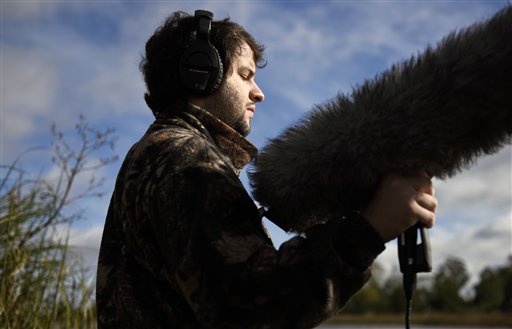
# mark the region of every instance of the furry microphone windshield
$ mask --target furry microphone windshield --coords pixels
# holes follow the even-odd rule
[[[406,172],[424,170],[434,177],[447,178],[470,166],[477,157],[494,153],[511,141],[512,129],[512,6],[508,6],[489,19],[448,35],[435,48],[430,47],[420,54],[402,63],[393,66],[387,71],[355,88],[351,95],[339,95],[325,104],[317,106],[297,124],[288,128],[279,136],[268,143],[259,154],[250,173],[253,196],[261,205],[268,208],[268,218],[286,231],[302,231],[315,224],[364,208],[371,199],[383,175],[390,172]]]

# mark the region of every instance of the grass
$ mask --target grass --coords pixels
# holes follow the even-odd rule
[[[114,140],[112,128],[102,131],[90,128],[82,116],[75,127],[78,137],[72,144],[53,125],[52,132],[54,139],[50,149],[53,164],[58,170],[57,176],[49,175],[43,177],[29,173],[22,169],[19,162],[21,155],[9,166],[0,165],[0,261],[0,328],[8,329],[94,329],[96,321],[94,298],[95,285],[89,270],[84,268],[82,259],[78,257],[68,243],[70,228],[74,221],[81,218],[81,210],[77,210],[75,204],[86,198],[92,198],[102,196],[98,190],[103,180],[98,180],[93,173],[115,160],[117,156],[102,158],[98,161],[88,161],[91,154],[106,146],[113,147]],[[79,175],[87,184],[81,184],[79,188],[73,188]]]

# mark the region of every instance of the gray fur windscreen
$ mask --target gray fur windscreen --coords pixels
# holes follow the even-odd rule
[[[250,171],[250,179],[254,198],[263,206],[269,209],[268,218],[287,231],[300,231],[333,217],[338,217],[350,211],[364,208],[371,198],[384,174],[391,172],[404,172],[423,169],[434,177],[447,178],[470,166],[476,158],[496,152],[511,141],[512,129],[512,6],[508,6],[486,21],[480,22],[447,36],[435,47],[430,47],[417,56],[393,66],[387,71],[355,88],[350,95],[339,95],[324,104],[315,107],[298,123],[288,128],[262,148]]]

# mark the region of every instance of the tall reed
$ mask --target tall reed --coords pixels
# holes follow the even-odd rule
[[[69,243],[72,224],[83,216],[78,204],[82,199],[101,196],[98,190],[102,182],[97,180],[93,174],[100,168],[115,160],[115,156],[92,162],[88,159],[93,153],[109,145],[113,147],[113,130],[100,131],[89,127],[81,116],[75,128],[78,136],[78,142],[70,143],[59,130],[53,127],[52,159],[58,174],[51,177],[33,177],[32,173],[22,170],[19,157],[10,165],[1,167],[2,175],[0,182],[0,327],[6,329],[57,328],[79,328],[90,329],[95,328],[94,285],[94,275],[84,266],[79,254]],[[77,177],[88,174],[88,184],[80,189],[75,188]]]

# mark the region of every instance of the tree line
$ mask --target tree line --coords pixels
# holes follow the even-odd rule
[[[446,312],[453,313],[471,311],[512,313],[512,255],[510,255],[502,265],[484,268],[479,275],[478,281],[471,287],[466,287],[470,278],[466,265],[462,259],[455,257],[449,257],[431,274],[418,274],[418,284],[414,293],[413,306],[415,312]],[[401,273],[398,272],[385,279],[377,264],[374,278],[349,302],[344,311],[348,313],[403,313],[405,309],[405,299],[403,290]]]

